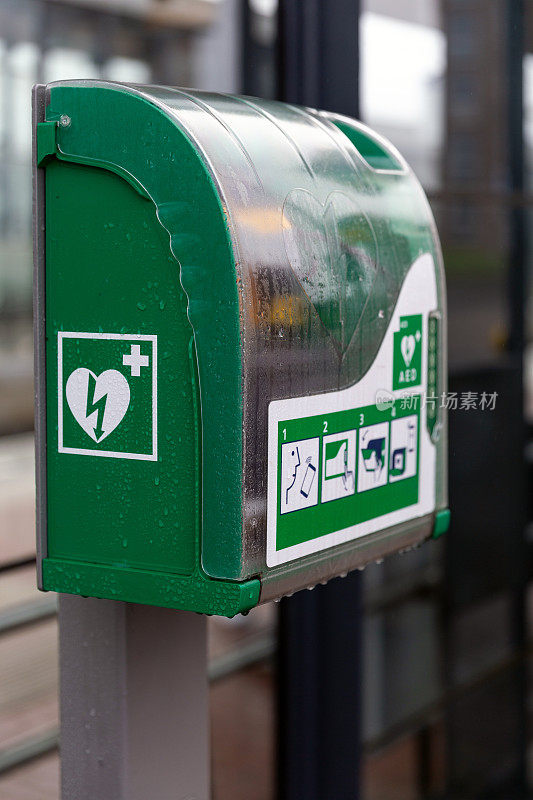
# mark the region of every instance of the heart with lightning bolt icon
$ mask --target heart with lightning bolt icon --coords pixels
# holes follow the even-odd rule
[[[110,369],[103,372],[97,376],[90,370],[86,368],[78,368],[71,373],[66,384],[66,398],[70,409],[77,422],[81,427],[95,442],[99,443],[112,433],[122,420],[127,412],[130,401],[130,388],[127,380],[119,371]]]

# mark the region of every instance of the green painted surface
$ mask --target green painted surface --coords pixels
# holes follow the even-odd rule
[[[44,559],[43,564],[43,577],[46,585],[56,591],[158,606],[231,617],[238,613],[248,611],[259,602],[260,583],[257,579],[240,583],[209,579],[199,571],[188,577],[143,570],[125,569],[49,559]]]
[[[122,185],[120,201],[129,193],[119,240],[125,246],[124,262],[137,257],[138,283],[131,273],[121,271],[124,293],[131,293],[140,331],[148,331],[150,321],[174,316],[161,287],[152,286],[158,279],[158,258],[164,258],[166,276],[178,291],[180,280],[187,293],[189,325],[187,344],[193,331],[198,363],[203,442],[209,441],[209,459],[204,458],[203,483],[209,487],[202,500],[202,563],[208,574],[231,578],[241,573],[242,404],[238,297],[232,251],[225,217],[211,179],[194,146],[159,108],[132,94],[104,88],[57,86],[52,88],[46,120],[58,120],[64,113],[72,119],[70,127],[57,127],[58,159],[47,163],[47,179],[59,170],[84,169],[63,164],[64,160],[93,164],[129,178],[129,183],[154,200],[157,211],[124,183],[107,174],[107,185]],[[47,228],[50,214],[57,215],[58,233],[73,224],[78,232],[65,259],[70,259],[72,284],[54,287],[68,305],[70,290],[81,291],[79,253],[86,270],[91,270],[92,304],[100,285],[99,306],[103,321],[62,319],[57,313],[49,318],[49,336],[58,329],[135,332],[119,312],[121,306],[102,308],[106,281],[112,280],[114,254],[107,250],[107,267],[100,273],[93,253],[84,253],[84,242],[93,250],[93,233],[103,241],[118,230],[102,227],[120,211],[118,198],[109,196],[108,213],[99,215],[100,229],[84,229],[79,216],[90,216],[106,199],[102,186],[91,189],[83,178],[66,203],[47,190]],[[194,554],[187,543],[177,555],[167,549],[175,532],[168,531],[165,544],[153,548],[153,563],[143,566],[179,570],[189,569]],[[139,532],[139,545],[122,545],[118,535],[100,551],[103,562],[139,563],[143,533]],[[54,527],[49,528],[50,553],[60,552],[67,558],[67,533],[57,536]],[[189,431],[179,432],[183,442],[174,441],[178,434],[160,429],[159,439],[165,449],[165,436],[170,436],[178,451],[189,448]],[[145,222],[158,242],[151,250],[133,248],[145,234]],[[119,477],[97,457],[92,484],[102,486],[95,473]],[[128,467],[132,478],[151,469],[156,480],[153,463],[136,462]],[[77,536],[69,548],[88,558],[85,540]],[[126,215],[135,204],[134,197],[140,210],[134,224],[126,230]],[[167,526],[166,505],[152,522],[154,527]],[[164,356],[170,348],[159,341],[160,366],[170,367]],[[135,121],[135,135],[125,136],[124,120]],[[179,377],[171,375],[176,393],[182,391]],[[185,514],[181,513],[175,531],[179,538]],[[55,254],[48,253],[47,264],[55,270]],[[95,488],[86,502],[99,500]],[[102,171],[85,169],[83,174],[106,174]],[[85,457],[61,455],[71,462]],[[180,307],[181,319],[185,325],[184,305]],[[52,395],[49,396],[50,412],[54,415]],[[156,495],[160,488],[152,481]]]
[[[48,472],[48,552],[51,557],[183,573],[191,573],[198,559],[197,507],[199,496],[199,446],[195,432],[192,369],[188,353],[192,330],[186,315],[186,300],[177,278],[176,263],[168,247],[168,236],[156,219],[155,207],[135,193],[125,181],[102,170],[53,161],[47,166],[47,268],[46,279],[47,314]],[[96,457],[97,451],[151,452],[152,393],[135,387],[149,380],[150,364],[139,377],[132,377],[120,356],[129,352],[129,342],[69,338],[63,341],[63,386],[76,368],[88,368],[97,376],[112,367],[121,373],[132,388],[132,400],[123,421],[99,444],[77,423],[64,394],[63,411],[63,441],[68,447],[92,449],[94,456],[58,452],[58,331],[158,335],[158,458],[156,462],[126,458]]]
[[[436,539],[448,531],[451,517],[451,513],[449,509],[445,509],[437,512],[435,516],[435,520],[432,538]]]
[[[385,149],[375,138],[368,135],[363,131],[339,121],[335,120],[337,126],[353,143],[360,153],[365,159],[374,169],[399,171],[402,170],[402,166],[389,150]]]
[[[37,164],[42,166],[47,159],[56,154],[56,137],[57,123],[52,121],[47,122],[38,123],[37,130]]]
[[[48,162],[46,183],[47,233],[46,243],[47,379],[48,554],[43,564],[44,589],[221,614],[231,616],[258,603],[259,580],[239,584],[209,579],[200,569],[200,475],[201,453],[200,403],[192,327],[187,316],[187,299],[179,281],[178,265],[169,247],[168,235],[157,219],[155,206],[113,172],[54,159]],[[157,460],[101,456],[98,452],[144,455],[152,453],[153,394],[151,364],[139,369],[138,377],[121,359],[130,357],[132,340],[99,338],[98,333],[119,336],[157,336]],[[93,402],[98,384],[107,369],[120,373],[129,386],[129,405],[121,421],[109,434],[105,431],[105,403]],[[94,405],[95,427],[86,431],[78,422],[68,397],[68,379],[79,371],[88,373],[86,417]],[[58,385],[63,390],[61,446],[88,451],[88,455],[58,451]],[[150,360],[154,354],[151,340],[139,340],[139,355]],[[58,375],[58,332],[61,332],[61,380]]]

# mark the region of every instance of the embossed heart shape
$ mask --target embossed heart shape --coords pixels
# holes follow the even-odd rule
[[[96,442],[101,442],[114,431],[126,414],[130,400],[130,390],[128,382],[122,374],[116,370],[106,370],[97,376],[90,370],[86,368],[78,368],[72,372],[67,381],[66,388],[66,398],[70,409],[79,426]]]
[[[409,367],[415,351],[416,345],[415,335],[410,334],[402,337],[400,347],[402,356],[407,367]]]
[[[340,357],[344,355],[350,344],[369,299],[377,275],[377,248],[376,239],[370,221],[354,201],[339,191],[332,192],[323,205],[308,190],[296,189],[289,194],[284,205],[284,238],[288,259],[302,287],[328,333]]]

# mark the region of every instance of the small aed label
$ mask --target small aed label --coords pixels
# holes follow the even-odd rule
[[[422,364],[422,314],[399,317],[399,331],[394,333],[393,390],[404,389],[420,385],[422,380],[421,368]]]
[[[157,335],[71,332],[59,331],[58,336],[58,452],[71,454],[147,460],[157,460]]]

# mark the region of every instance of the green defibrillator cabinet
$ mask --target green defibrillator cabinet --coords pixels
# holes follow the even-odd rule
[[[447,526],[446,421],[441,399],[446,389],[446,309],[442,260],[433,218],[419,183],[395,148],[362,124],[335,114],[252,98],[94,81],[68,81],[34,88],[35,234],[35,314],[39,585],[42,589],[230,616],[264,602],[329,579],[443,532]]]

